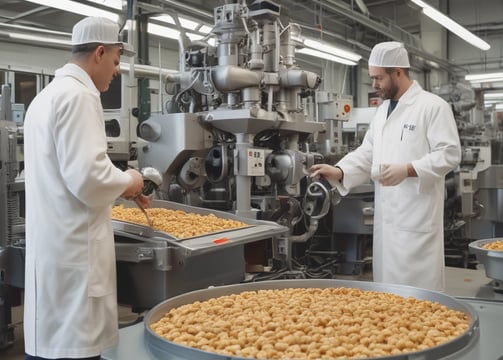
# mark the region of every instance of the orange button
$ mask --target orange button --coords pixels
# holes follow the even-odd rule
[[[351,108],[349,104],[345,104],[344,106],[344,110],[347,114],[351,109]]]
[[[221,238],[213,240],[214,243],[218,245],[219,244],[225,243],[229,241],[229,239],[225,237]]]

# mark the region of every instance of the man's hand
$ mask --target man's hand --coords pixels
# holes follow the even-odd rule
[[[318,179],[322,176],[328,180],[340,181],[343,177],[343,173],[341,169],[328,164],[315,164],[309,169],[311,178]]]
[[[144,209],[148,208],[152,205],[151,204],[153,198],[153,194],[147,196],[143,194],[140,194],[135,200],[138,204],[138,205]]]
[[[382,164],[381,167],[381,171],[379,181],[381,185],[386,186],[394,186],[399,184],[408,177],[408,164]]]
[[[143,181],[143,177],[141,173],[138,171],[133,169],[129,169],[125,171],[131,177],[131,181],[128,187],[121,196],[125,198],[125,199],[130,200],[140,195],[144,185]]]

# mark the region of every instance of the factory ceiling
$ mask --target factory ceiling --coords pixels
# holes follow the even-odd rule
[[[442,68],[449,71],[463,71],[462,67],[450,63],[447,59],[437,57],[423,48],[420,41],[420,14],[419,9],[406,0],[274,0],[275,3],[281,6],[282,22],[295,22],[302,26],[303,35],[313,37],[357,51],[367,58],[372,46],[379,41],[394,40],[404,42],[418,63],[428,64],[428,60],[437,64]],[[73,25],[83,16],[22,0],[1,0],[0,5],[0,36],[7,31],[12,31],[18,26],[61,32],[70,33]],[[234,1],[212,0],[148,0],[138,1],[130,0],[134,5],[136,13],[151,16],[158,14],[176,14],[196,21],[202,24],[213,25],[213,8]],[[81,0],[77,2],[108,10],[110,9],[95,1]],[[126,15],[121,11],[121,19],[125,21]]]

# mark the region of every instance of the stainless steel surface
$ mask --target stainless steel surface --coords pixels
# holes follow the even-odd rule
[[[177,210],[204,215],[213,214],[217,217],[242,221],[251,226],[244,228],[222,231],[189,238],[179,239],[169,234],[144,226],[116,220],[112,221],[114,227],[118,285],[118,299],[121,304],[127,304],[140,309],[149,309],[162,301],[186,292],[213,286],[239,283],[244,280],[245,269],[244,244],[277,236],[285,232],[287,228],[272,222],[244,218],[225,212],[207,209],[161,200],[154,200],[151,206]],[[124,206],[135,207],[134,203],[130,201],[121,201]]]
[[[480,328],[480,335],[478,348],[475,353],[458,355],[454,355],[449,359],[462,360],[501,360],[503,356],[503,343],[501,339],[501,325],[503,321],[503,294],[493,294],[492,289],[489,293],[486,284],[491,280],[486,277],[483,269],[476,270],[446,267],[446,293],[457,298],[462,303],[472,307],[479,314]],[[103,359],[110,360],[139,359],[146,360],[159,360],[150,350],[145,337],[145,327],[144,323],[140,323],[120,330],[120,337],[118,345],[105,351],[102,355]],[[189,359],[172,356],[170,360],[189,360]],[[481,289],[485,289],[481,297]]]
[[[368,186],[357,192],[351,192],[346,196],[342,197],[340,204],[332,208],[332,229],[334,233],[357,234],[366,234],[368,235],[373,233],[374,203],[374,197],[373,186]]]
[[[173,114],[155,115],[140,124],[139,127],[140,136],[150,142],[138,152],[139,164],[144,163],[157,169],[162,173],[175,174],[188,159],[194,156],[204,154],[211,144],[206,144],[204,139],[208,137],[208,133],[200,124],[198,115],[190,113],[175,113]],[[162,187],[170,182],[163,181]]]
[[[485,170],[478,173],[477,184],[479,189],[503,189],[503,165],[492,165]]]
[[[478,315],[474,309],[447,295],[412,287],[366,282],[339,280],[316,279],[318,280],[282,280],[242,284],[219,287],[191,292],[168,300],[154,307],[145,318],[145,341],[151,353],[159,359],[198,359],[202,360],[233,359],[245,359],[240,357],[232,357],[204,351],[176,344],[157,335],[150,329],[150,325],[162,318],[168,310],[197,301],[203,301],[225,295],[240,293],[244,291],[253,291],[263,289],[344,287],[357,288],[362,290],[387,292],[407,297],[411,296],[420,299],[438,302],[452,309],[463,311],[471,317],[470,327],[465,333],[446,343],[424,350],[412,353],[386,357],[380,357],[380,359],[433,359],[448,358],[453,354],[461,354],[465,348],[470,350],[474,347],[474,343],[478,341],[479,333],[479,324]]]
[[[485,249],[482,246],[485,244],[500,240],[503,240],[503,238],[493,238],[491,239],[483,239],[475,241],[469,244],[469,251],[476,255],[478,261],[484,265],[487,276],[498,281],[503,281],[503,251],[497,251]]]
[[[143,237],[151,237],[155,235],[155,231],[152,227],[148,227],[143,225],[127,222],[126,221],[112,220],[112,223],[115,233],[121,233],[125,236],[129,236],[133,237],[135,235],[139,236],[138,240],[143,240]]]
[[[159,231],[154,231],[152,238],[159,240],[165,240],[173,245],[184,248],[186,256],[191,256],[213,251],[220,249],[248,243],[280,235],[286,232],[287,228],[274,222],[244,218],[235,215],[227,212],[197,207],[182,204],[163,200],[153,200],[150,207],[157,207],[183,211],[203,215],[213,214],[219,218],[238,220],[251,226],[248,227],[221,231],[199,236],[181,239],[178,239],[172,235]],[[138,234],[142,227],[141,224],[132,229],[128,224],[124,225],[121,221],[113,220],[114,229],[126,232],[130,229],[132,234]],[[126,207],[128,202],[122,202]],[[143,234],[146,236],[148,230]]]

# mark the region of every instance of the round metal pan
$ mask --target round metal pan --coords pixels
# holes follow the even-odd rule
[[[483,264],[485,268],[486,276],[496,280],[503,281],[503,251],[488,250],[482,247],[485,244],[497,241],[503,240],[503,238],[492,238],[490,239],[483,239],[472,242],[469,245],[469,251],[476,255],[478,261]]]
[[[326,279],[304,279],[300,280],[279,280],[224,286],[190,292],[167,300],[157,305],[146,315],[144,323],[145,327],[145,340],[147,347],[156,360],[187,360],[191,359],[204,360],[241,360],[246,358],[218,354],[184,346],[167,340],[157,335],[150,329],[150,325],[163,317],[165,313],[174,308],[197,301],[204,301],[221,296],[240,293],[244,291],[254,291],[264,289],[307,288],[335,288],[340,287],[355,288],[367,291],[377,291],[391,293],[402,296],[438,302],[452,309],[462,311],[470,316],[471,322],[468,330],[462,335],[443,344],[421,351],[386,357],[378,357],[379,360],[387,359],[402,360],[429,360],[447,358],[452,354],[457,354],[465,351],[462,349],[472,348],[478,343],[479,335],[479,317],[473,308],[449,296],[440,293],[412,287],[359,281],[353,281]]]

